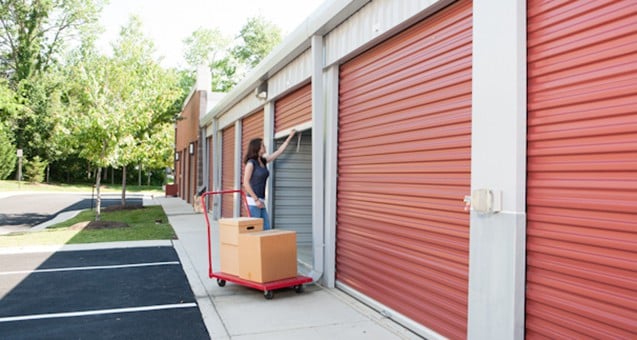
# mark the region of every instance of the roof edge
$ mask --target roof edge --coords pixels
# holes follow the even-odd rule
[[[208,126],[214,118],[218,118],[256,88],[261,82],[265,81],[310,47],[311,37],[317,34],[324,35],[340,24],[365,5],[372,0],[330,0],[321,5],[292,32],[241,81],[218,103],[200,118],[200,126]]]

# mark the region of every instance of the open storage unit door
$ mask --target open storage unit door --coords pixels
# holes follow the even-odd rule
[[[448,338],[461,339],[467,337],[469,214],[463,210],[463,196],[470,191],[471,150],[472,2],[458,1],[344,64],[340,67],[336,268],[337,281],[419,324]]]
[[[298,137],[294,137],[283,155],[274,162],[274,188],[273,222],[274,228],[297,231],[298,255],[299,259],[306,267],[311,268],[313,258],[312,249],[312,141],[311,130],[298,132]],[[285,137],[276,141],[276,148],[284,143]],[[300,145],[297,138],[301,138]]]
[[[597,338],[628,339],[637,337],[637,136],[637,1],[529,1],[528,6],[528,102],[527,255],[526,338]]]
[[[222,130],[222,190],[235,190],[234,185],[235,154],[235,126],[234,124]],[[227,218],[233,217],[233,196],[230,194],[220,195],[222,204],[221,207],[221,213],[220,217]],[[213,199],[217,199],[215,196]]]

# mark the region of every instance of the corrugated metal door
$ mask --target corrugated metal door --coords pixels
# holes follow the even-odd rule
[[[234,190],[234,182],[235,156],[234,152],[235,146],[235,126],[231,125],[222,131],[222,190]],[[224,194],[221,198],[222,203],[221,212],[221,217],[233,217],[233,194]]]
[[[297,245],[312,245],[312,138],[311,131],[302,131],[297,134],[283,154],[274,162],[274,186],[273,223],[275,228],[297,231]],[[285,139],[276,140],[277,148],[282,145]],[[298,135],[302,139],[298,145]]]
[[[528,5],[528,145],[526,334],[528,338],[600,338],[627,339],[637,337],[637,55],[637,1],[530,1]]]
[[[461,1],[448,7],[341,66],[340,72],[336,268],[337,280],[440,334],[452,338],[466,338],[467,326],[469,216],[463,209],[463,196],[470,191],[471,144],[472,5],[470,1]]]
[[[242,122],[242,134],[241,173],[241,183],[243,183],[243,174],[245,166],[244,159],[250,141],[254,138],[263,138],[264,124],[264,111],[260,111],[254,114],[253,114],[248,117],[244,118]],[[247,216],[247,214],[244,207],[242,203],[241,216]],[[272,152],[270,149],[268,152]],[[243,191],[243,186],[241,188]]]
[[[311,83],[309,83],[275,102],[275,133],[312,120]]]

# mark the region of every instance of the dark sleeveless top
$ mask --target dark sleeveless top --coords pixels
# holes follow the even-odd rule
[[[253,170],[252,175],[249,182],[254,192],[258,197],[258,198],[265,199],[265,195],[266,183],[267,179],[269,176],[269,170],[265,167],[261,167],[258,161],[254,159],[251,159],[247,161],[253,164]]]

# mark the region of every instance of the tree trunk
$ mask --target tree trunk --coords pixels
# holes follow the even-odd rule
[[[50,165],[47,165],[46,170],[47,168],[46,173],[46,183],[49,184],[50,182]]]
[[[95,187],[96,185],[96,215],[95,219],[96,221],[100,221],[101,209],[101,193],[100,189],[101,183],[101,167],[98,167],[97,171],[96,182]]]
[[[111,173],[111,184],[114,185],[114,176],[115,170],[113,166]]]
[[[140,186],[141,188],[142,182],[142,165],[143,164],[139,163],[138,168],[138,186]]]
[[[126,206],[126,166],[123,166],[122,169],[122,188],[121,205],[122,207]]]

